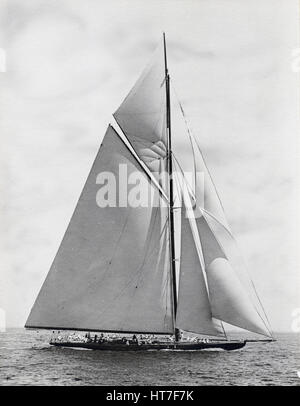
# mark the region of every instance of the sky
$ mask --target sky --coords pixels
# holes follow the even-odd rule
[[[112,120],[112,115],[126,95],[148,61],[165,31],[167,36],[169,68],[172,81],[183,104],[191,128],[202,149],[222,200],[230,224],[273,327],[274,331],[291,331],[293,311],[300,308],[300,277],[297,247],[299,224],[299,164],[296,159],[298,152],[299,74],[293,68],[293,50],[299,49],[298,18],[298,2],[273,0],[176,0],[170,1],[96,0],[0,0],[0,46],[6,54],[6,70],[0,73],[0,188],[1,192],[0,213],[1,228],[0,235],[0,307],[6,312],[7,326],[23,326],[57,250],[107,126]]]

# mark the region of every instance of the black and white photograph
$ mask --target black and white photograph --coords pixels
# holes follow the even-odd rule
[[[102,400],[124,400],[134,404],[147,400],[197,400],[197,388],[211,386],[300,386],[300,271],[299,267],[300,191],[299,133],[300,87],[299,1],[293,0],[0,0],[0,196],[0,386],[83,386],[106,387]]]

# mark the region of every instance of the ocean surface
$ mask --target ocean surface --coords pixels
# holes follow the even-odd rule
[[[5,332],[0,334],[0,385],[294,385],[300,385],[300,379],[297,370],[300,377],[300,334],[276,334],[277,342],[269,343],[248,343],[243,349],[230,352],[213,350],[196,352],[140,352],[132,353],[108,352],[51,347],[48,343],[52,332],[36,331],[26,331],[22,329],[9,329]]]

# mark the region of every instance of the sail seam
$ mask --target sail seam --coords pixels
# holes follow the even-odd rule
[[[113,302],[124,295],[125,292],[135,281],[136,276],[140,274],[142,265],[134,272],[136,273],[132,274],[130,278],[126,283],[120,290],[119,292],[115,294],[115,295],[111,300],[99,313],[99,315],[103,315],[107,310],[111,304],[111,302]],[[161,237],[163,233],[163,231],[160,236],[161,239]],[[152,231],[153,233],[153,230]]]
[[[134,297],[136,293],[136,289],[138,288],[138,283],[139,285],[140,281],[143,271],[144,266],[148,255],[148,251],[150,247],[150,241],[151,243],[153,233],[155,228],[157,215],[158,213],[158,209],[155,210],[154,219],[152,219],[152,223],[150,231],[150,237],[145,239],[144,247],[144,249],[146,244],[146,248],[141,265],[139,266],[138,270],[135,274],[135,276],[137,276],[136,284],[136,288],[133,293],[132,297]],[[130,309],[132,305],[132,302],[129,302],[129,312],[130,314]],[[125,321],[124,319],[123,324]],[[155,247],[153,250],[154,251]]]

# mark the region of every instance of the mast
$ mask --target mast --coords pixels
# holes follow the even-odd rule
[[[172,158],[171,135],[171,118],[170,95],[170,79],[168,71],[167,62],[166,44],[165,33],[163,33],[164,49],[165,72],[166,92],[166,113],[167,135],[167,152],[168,166],[167,164],[169,179],[169,190],[170,212],[169,220],[170,224],[170,239],[171,261],[171,271],[172,281],[174,322],[176,321],[177,307],[177,293],[176,278],[175,255],[174,230],[174,206],[173,183],[173,177]],[[175,341],[179,341],[179,330],[175,327],[174,333],[175,335]]]

